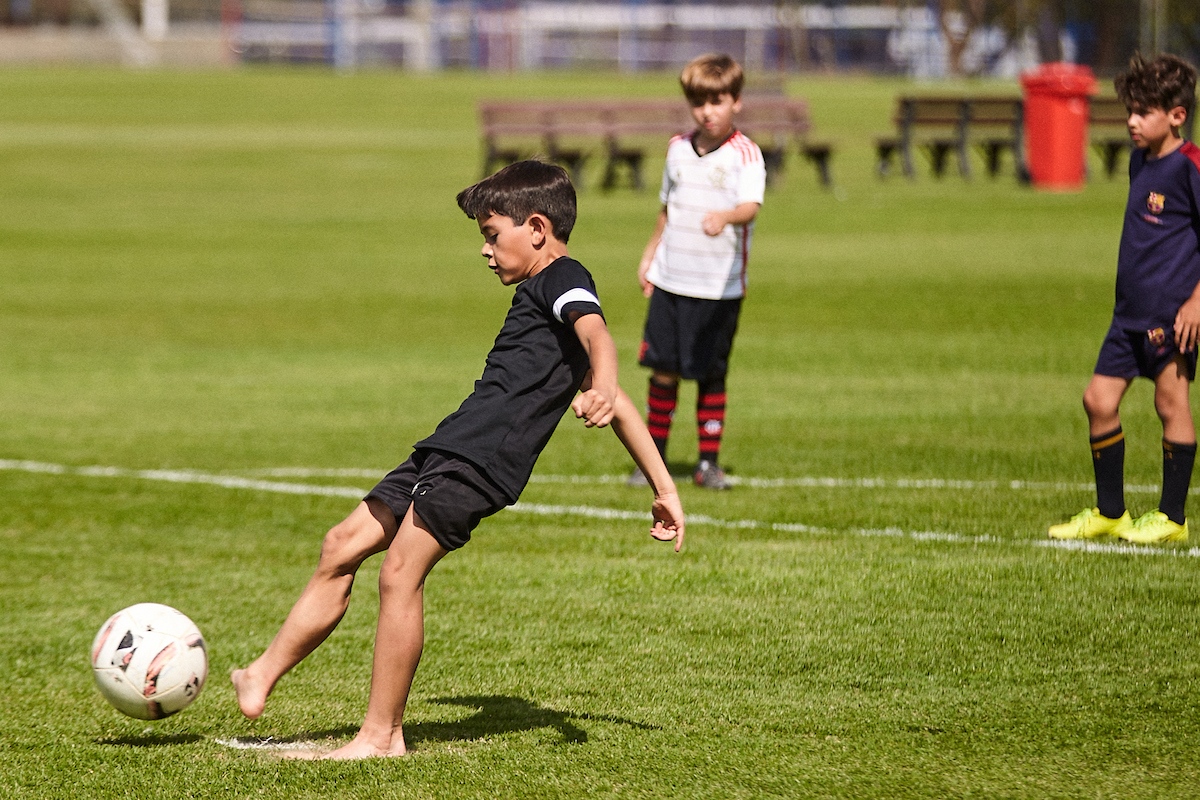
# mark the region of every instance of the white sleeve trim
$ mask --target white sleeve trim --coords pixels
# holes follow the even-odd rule
[[[573,288],[562,295],[556,300],[553,306],[553,313],[556,320],[563,323],[561,314],[563,307],[568,304],[574,302],[589,302],[599,307],[600,303],[596,296],[588,290],[581,288]]]

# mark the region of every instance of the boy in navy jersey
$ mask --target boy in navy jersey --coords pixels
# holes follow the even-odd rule
[[[617,356],[589,272],[567,254],[566,244],[576,218],[576,194],[564,169],[532,160],[512,165],[460,193],[456,201],[469,218],[475,219],[484,238],[482,254],[503,285],[517,285],[512,305],[472,394],[425,439],[415,445],[413,456],[386,476],[344,521],[330,530],[323,541],[318,568],[269,647],[258,659],[231,675],[242,714],[257,719],[277,680],[323,642],[345,614],[356,569],[372,554],[387,551],[380,572],[380,609],[367,714],[358,734],[350,743],[322,757],[345,760],[405,754],[401,718],[423,646],[423,585],[430,570],[447,553],[464,545],[480,520],[517,501],[541,452],[568,407],[589,427],[611,426],[654,488],[652,537],[682,546],[685,522],[674,484],[637,409],[617,384]]]
[[[639,265],[638,278],[644,294],[650,299],[638,363],[652,370],[648,390],[648,427],[664,459],[681,378],[697,381],[697,429],[699,457],[693,477],[698,486],[722,491],[730,486],[718,462],[726,414],[726,380],[728,364],[746,285],[746,271],[754,220],[763,201],[766,171],[760,147],[735,128],[734,119],[742,109],[740,95],[745,77],[739,64],[727,55],[705,55],[692,60],[681,72],[680,82],[697,127],[692,133],[675,137],[669,142],[660,193],[661,210]],[[633,472],[630,485],[645,485],[643,473]]]
[[[1115,81],[1117,93],[1129,111],[1128,127],[1135,148],[1130,158],[1130,190],[1120,243],[1113,319],[1083,399],[1088,419],[1097,493],[1097,506],[1083,511],[1065,523],[1049,527],[1049,536],[1062,540],[1112,535],[1140,544],[1188,540],[1185,506],[1196,452],[1196,434],[1189,401],[1189,384],[1195,377],[1200,326],[1200,148],[1181,138],[1180,130],[1194,106],[1196,75],[1194,68],[1176,56],[1162,55],[1147,63],[1139,54]],[[1126,390],[1137,375],[1155,381],[1154,405],[1163,425],[1163,482],[1159,508],[1133,520],[1126,508],[1123,494],[1124,440],[1118,409]]]

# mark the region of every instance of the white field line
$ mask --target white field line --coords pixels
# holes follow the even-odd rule
[[[769,489],[774,488],[843,488],[933,490],[943,489],[968,491],[1006,489],[1017,491],[1093,491],[1094,485],[1090,483],[1047,482],[1009,480],[905,479],[864,478],[853,479],[822,477],[760,478],[729,475],[728,480],[735,486]],[[247,474],[276,478],[380,478],[387,469],[357,469],[274,468],[248,471]],[[627,475],[569,475],[535,474],[529,479],[532,484],[605,485],[625,483]],[[1126,485],[1125,492],[1139,494],[1157,494],[1160,490],[1159,485]]]
[[[750,519],[731,520],[696,514],[688,517],[689,524],[734,529],[758,529],[790,533],[821,534],[845,532],[864,537],[886,537],[963,544],[1025,544],[1037,547],[1105,554],[1155,555],[1200,558],[1200,548],[1159,548],[1085,541],[1010,539],[988,535],[974,536],[952,532],[912,531],[899,528],[870,529],[866,528],[827,528],[799,523],[773,523]],[[123,478],[210,485],[226,488],[290,494],[362,498],[367,490],[355,488],[270,481],[184,470],[135,470],[105,466],[76,467],[43,462],[0,459],[0,471],[17,471],[68,476]],[[543,516],[577,516],[600,520],[624,520],[648,522],[651,518],[648,513],[583,505],[554,505],[518,502],[507,511]],[[870,485],[877,488],[898,485],[897,481],[880,481]]]
[[[233,738],[216,738],[215,742],[226,747],[243,750],[291,751],[296,750],[315,751],[322,750],[321,746],[314,742],[300,741],[277,740],[272,737],[237,737]]]

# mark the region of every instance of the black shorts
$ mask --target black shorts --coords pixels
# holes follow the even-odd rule
[[[1126,330],[1113,325],[1109,330],[1102,345],[1094,370],[1095,374],[1132,380],[1140,375],[1153,380],[1177,357],[1182,356],[1188,380],[1195,380],[1197,361],[1197,352],[1181,353],[1175,345],[1173,329],[1169,327],[1153,329],[1149,331]]]
[[[676,373],[689,380],[706,381],[722,379],[726,376],[734,337],[737,329],[742,298],[715,300],[685,297],[655,287],[651,296],[638,360],[641,365],[658,371]]]
[[[440,546],[449,551],[460,548],[468,542],[472,532],[482,519],[499,511],[509,504],[500,489],[495,486],[473,465],[452,455],[433,450],[416,450],[409,459],[385,476],[367,496],[381,501],[389,507],[399,524],[415,501],[415,510]]]

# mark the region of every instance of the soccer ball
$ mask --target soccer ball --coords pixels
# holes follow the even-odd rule
[[[117,612],[106,621],[97,634],[91,647],[91,662],[95,679],[101,693],[117,710],[131,717],[149,720],[162,718],[180,711],[196,699],[203,686],[208,668],[205,644],[199,629],[189,618],[174,608],[156,603],[139,603]]]

